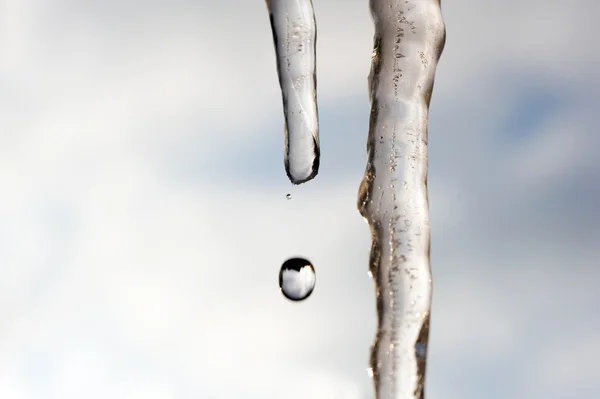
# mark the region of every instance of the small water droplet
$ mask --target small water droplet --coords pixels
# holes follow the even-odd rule
[[[279,275],[279,284],[282,294],[287,298],[293,301],[300,301],[308,298],[311,294],[314,288],[316,280],[316,276],[314,268],[310,261],[302,258],[292,258],[287,260],[282,264]]]
[[[292,195],[288,193],[286,196],[287,199],[290,200],[292,199]]]

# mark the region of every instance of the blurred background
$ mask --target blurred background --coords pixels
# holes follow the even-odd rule
[[[322,166],[315,181],[292,188],[283,168],[283,115],[268,15],[264,1],[0,0],[0,399],[119,399],[258,398],[371,399],[374,393],[366,369],[376,321],[373,283],[367,275],[370,231],[356,210],[356,196],[365,165],[369,107],[367,87],[373,32],[367,0],[314,0],[318,27],[318,97],[320,106]],[[600,282],[600,119],[600,53],[594,33],[600,6],[597,0],[444,0],[443,7],[448,39],[438,70],[430,113],[430,193],[434,295],[426,393],[429,399],[508,398],[600,398],[600,294],[597,287]],[[318,276],[315,291],[307,301],[292,304],[279,293],[278,274],[282,261],[297,254],[312,260]]]

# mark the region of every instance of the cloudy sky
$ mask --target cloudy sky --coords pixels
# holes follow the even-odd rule
[[[356,210],[356,197],[364,169],[369,108],[367,86],[373,31],[367,0],[315,0],[318,29],[318,71],[322,165],[316,180],[293,188],[283,169],[283,118],[269,21],[264,1],[0,0],[0,397],[8,399],[238,399],[372,399],[372,388],[366,370],[375,327],[374,285],[368,276],[369,229]],[[593,35],[600,9],[598,0],[444,0],[448,39],[438,70],[430,117],[430,191],[434,304],[426,391],[429,399],[524,398],[600,398],[600,290],[600,156],[600,99],[600,49]],[[311,297],[303,303],[288,302],[277,289],[280,263],[292,256],[308,257],[317,269],[317,284]]]

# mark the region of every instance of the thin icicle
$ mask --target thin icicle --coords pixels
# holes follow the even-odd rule
[[[445,42],[445,29],[439,0],[369,0],[375,26],[374,49],[369,84],[371,111],[368,140],[368,164],[359,192],[358,208],[360,212],[370,225],[372,236],[370,271],[375,280],[377,300],[378,329],[371,353],[371,370],[377,399],[422,399],[424,395],[425,370],[429,328],[432,283],[429,259],[430,239],[427,186],[427,118],[436,67]]]
[[[285,153],[284,157],[286,173],[293,184],[301,184],[314,178],[318,174],[320,152],[317,99],[316,94],[316,24],[312,0],[267,0],[276,53],[278,74],[282,94],[285,120]]]

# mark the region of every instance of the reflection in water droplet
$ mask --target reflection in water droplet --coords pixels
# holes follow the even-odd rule
[[[288,193],[286,196],[286,197],[288,200],[292,199],[292,195]]]
[[[282,292],[285,297],[293,301],[300,301],[309,297],[314,288],[316,280],[316,275],[313,265],[308,260],[301,258],[292,258],[285,261],[281,267],[279,277],[279,284]]]

